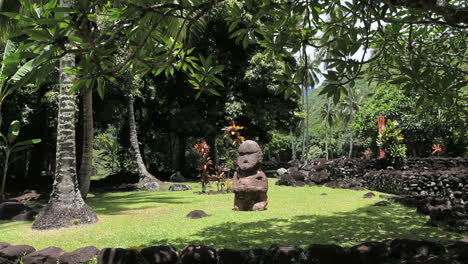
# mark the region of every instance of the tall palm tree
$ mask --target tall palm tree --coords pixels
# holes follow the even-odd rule
[[[52,191],[48,205],[40,212],[32,226],[33,229],[50,229],[66,227],[74,225],[91,224],[98,222],[96,214],[84,201],[78,187],[76,168],[75,129],[76,97],[73,93],[70,93],[74,79],[74,75],[67,73],[65,69],[72,69],[75,65],[75,54],[69,53],[60,58],[59,63],[60,74],[59,81],[59,106],[57,128],[57,140],[56,163],[55,178]],[[60,7],[72,7],[73,0],[60,0]],[[66,44],[67,49],[72,48],[70,44]]]
[[[360,107],[363,103],[364,100],[367,95],[364,91],[358,88],[354,89],[349,86],[347,88],[347,94],[344,100],[339,103],[339,114],[342,118],[342,119],[346,120],[346,125],[348,129],[349,139],[349,148],[348,157],[351,158],[353,153],[353,149],[354,139],[352,130],[350,126],[354,119],[355,113],[359,111]]]
[[[86,199],[90,186],[90,182],[92,174],[93,150],[94,129],[93,122],[93,104],[92,89],[84,89],[81,93],[82,104],[83,108],[81,113],[82,117],[83,124],[82,153],[80,167],[78,173],[78,180],[80,192],[83,199]]]
[[[135,156],[139,174],[139,181],[137,185],[138,189],[145,190],[155,190],[159,189],[161,183],[156,177],[149,173],[143,160],[139,146],[139,141],[138,141],[134,109],[134,96],[129,94],[128,99],[128,118],[130,134],[130,142]]]
[[[335,114],[332,99],[330,96],[327,101],[322,108],[321,113],[321,115],[324,121],[325,125],[325,145],[326,159],[330,158],[329,157],[329,152],[328,148],[329,144],[329,136],[331,133],[331,128],[333,124],[335,118]]]

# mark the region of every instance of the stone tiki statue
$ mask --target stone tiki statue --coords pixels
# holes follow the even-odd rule
[[[267,199],[268,183],[266,176],[260,167],[263,157],[263,155],[259,145],[254,141],[248,140],[241,144],[238,150],[237,167],[233,181],[233,190],[235,194],[234,206],[234,210],[245,211],[252,211],[265,210],[268,203]]]

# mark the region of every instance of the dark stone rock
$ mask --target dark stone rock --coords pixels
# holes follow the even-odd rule
[[[447,249],[449,256],[453,259],[461,261],[463,263],[468,263],[468,237],[464,239],[456,242],[447,246]]]
[[[138,251],[134,250],[118,248],[103,248],[99,253],[97,259],[99,264],[123,264],[138,263],[139,259],[139,256]]]
[[[57,247],[48,247],[48,248],[30,253],[23,258],[23,263],[26,264],[56,264],[59,260],[60,255],[64,252],[62,249]]]
[[[19,214],[11,218],[12,221],[33,221],[35,217],[38,213],[34,211],[26,210],[28,211]]]
[[[307,249],[307,261],[304,263],[311,264],[336,264],[347,263],[347,259],[346,252],[343,248],[337,245],[333,245],[311,244]]]
[[[169,180],[172,182],[186,182],[187,180],[179,171],[175,173],[170,176]]]
[[[16,216],[20,214],[21,214],[27,210],[27,208],[24,204],[17,202],[5,202],[0,204],[0,220],[11,220]]]
[[[244,251],[240,250],[225,248],[224,249],[220,249],[217,251],[218,257],[218,263],[221,264],[238,264],[249,263],[249,258],[248,254]]]
[[[271,257],[268,251],[265,249],[260,248],[256,249],[241,250],[231,249],[226,248],[218,250],[218,258],[219,264],[262,264],[271,263]]]
[[[327,193],[323,193],[321,194],[322,196],[329,195]]]
[[[6,247],[10,246],[10,244],[5,242],[0,242],[0,249],[6,248]]]
[[[369,192],[365,194],[363,194],[365,195],[361,198],[368,199],[375,197],[375,194],[373,192]]]
[[[169,246],[155,246],[142,249],[140,253],[143,258],[143,259],[147,261],[147,263],[156,264],[174,264],[178,263],[179,258],[179,254],[176,248],[172,246],[168,245]]]
[[[341,184],[335,181],[330,181],[332,182],[328,182],[323,185],[323,186],[331,188],[341,188]]]
[[[327,182],[328,180],[329,182],[329,176],[327,172],[325,171],[313,171],[309,172],[308,178],[313,182],[317,184],[322,184]]]
[[[446,224],[448,220],[452,218],[453,214],[451,210],[451,207],[442,205],[438,205],[440,206],[434,206],[429,208],[430,221],[427,223],[433,226],[437,226]]]
[[[379,195],[379,198],[386,199],[393,199],[398,198],[401,196],[393,195]]]
[[[306,174],[303,173],[299,171],[291,171],[293,172],[289,172],[289,174],[295,181],[299,181],[304,182],[306,178]]]
[[[396,239],[391,242],[390,246],[391,252],[391,256],[396,258],[403,259],[409,258],[415,256],[424,256],[435,255],[433,256],[441,255],[445,253],[445,248],[440,244],[434,242],[428,241],[420,241],[405,239]]]
[[[193,210],[195,211],[191,211],[189,214],[188,213],[186,217],[193,219],[197,219],[209,216],[209,215],[204,212],[205,211],[199,210]]]
[[[390,206],[391,204],[390,202],[386,201],[380,201],[376,203],[372,206]]]
[[[0,250],[0,260],[5,259],[5,263],[7,261],[15,261],[26,255],[31,253],[35,251],[35,248],[31,246],[27,245],[14,245],[16,246],[11,246],[1,249]]]
[[[276,183],[276,185],[290,186],[294,187],[296,186],[296,182],[292,176],[288,173],[281,175]]]
[[[303,249],[296,246],[287,245],[283,245],[273,244],[269,249],[269,250],[271,257],[271,263],[278,264],[289,263],[293,264],[298,263],[303,263],[306,259],[306,257]]]
[[[96,247],[92,246],[87,246],[89,247],[85,247],[77,249],[71,252],[65,253],[60,256],[59,263],[62,264],[84,264],[96,257],[99,252],[99,251]]]
[[[351,247],[349,250],[350,263],[361,264],[373,264],[380,263],[388,257],[390,253],[388,247],[384,243],[378,242],[367,242],[362,244]]]
[[[233,178],[233,191],[235,195],[234,202],[234,209],[240,211],[254,211],[265,210],[268,203],[267,195],[268,189],[268,181],[266,175],[261,169],[261,163],[263,159],[263,155],[259,145],[255,141],[247,140],[241,144],[238,149],[238,156],[236,162],[237,168]]]
[[[303,187],[307,184],[305,182],[301,181],[296,181],[296,187]]]
[[[183,184],[177,184],[173,183],[175,184],[171,184],[168,190],[171,191],[184,191],[192,189],[190,186]]]
[[[362,191],[366,190],[366,188],[361,186],[352,186],[354,187],[349,187],[349,189],[357,191]]]
[[[189,245],[182,251],[180,259],[182,264],[217,264],[217,254],[216,250],[209,247],[197,245]]]

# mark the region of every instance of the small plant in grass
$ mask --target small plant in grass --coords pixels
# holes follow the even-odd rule
[[[0,198],[5,200],[5,193],[6,179],[9,165],[16,160],[10,160],[12,154],[25,150],[31,145],[41,142],[41,139],[35,139],[27,140],[19,142],[16,142],[16,139],[19,134],[20,130],[20,123],[17,119],[10,124],[8,132],[6,136],[0,133],[0,147],[3,151],[4,156],[3,169],[3,174],[2,181],[0,189]]]
[[[380,148],[380,153],[379,158],[383,159],[391,166],[395,168],[403,168],[406,164],[406,152],[407,148],[403,142],[404,138],[402,135],[401,131],[398,127],[398,123],[393,121],[389,120],[386,125],[382,128],[381,132],[379,132],[377,140],[377,144]]]

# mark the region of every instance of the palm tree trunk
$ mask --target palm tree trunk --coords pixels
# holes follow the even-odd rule
[[[130,95],[128,101],[128,116],[130,132],[130,142],[134,152],[137,164],[140,179],[137,185],[138,189],[145,190],[158,190],[161,182],[148,172],[143,160],[140,150],[137,135],[135,118],[134,113],[134,97]]]
[[[65,69],[73,68],[75,64],[75,58],[74,54],[68,53],[60,59],[60,81],[59,104],[57,128],[57,140],[56,163],[55,179],[53,184],[53,188],[48,205],[41,211],[32,225],[32,229],[52,229],[66,227],[74,225],[92,224],[98,221],[96,214],[83,200],[78,187],[76,169],[75,128],[76,99],[74,94],[69,93],[72,86],[74,76],[65,72]],[[72,1],[70,0],[60,0],[60,7],[72,7]],[[67,45],[67,49],[73,48]]]
[[[328,149],[328,127],[326,122],[325,127],[325,137],[326,135],[325,144],[326,158],[328,161],[329,156]]]
[[[82,158],[81,163],[78,174],[78,179],[80,192],[83,199],[86,199],[89,190],[92,171],[93,151],[93,136],[94,132],[93,123],[93,113],[92,90],[86,90],[82,96],[83,110],[82,115],[83,125],[83,129]]]

